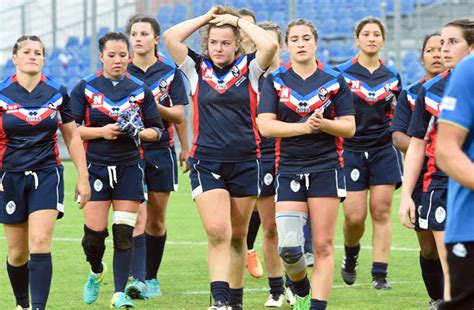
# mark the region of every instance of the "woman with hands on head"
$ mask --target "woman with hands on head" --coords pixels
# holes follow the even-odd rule
[[[194,137],[190,158],[192,194],[208,237],[208,266],[211,283],[211,293],[215,302],[209,309],[225,309],[229,305],[236,309],[243,308],[243,277],[247,255],[245,240],[251,213],[260,190],[261,180],[261,169],[258,132],[255,121],[257,105],[258,80],[272,62],[278,44],[272,36],[264,30],[242,18],[231,8],[216,6],[203,15],[183,22],[167,30],[163,37],[169,51],[174,60],[190,82],[193,99]],[[183,43],[190,35],[203,27],[202,39],[204,54],[198,55]],[[256,46],[256,53],[242,54],[240,43],[241,37],[240,31],[245,31]]]
[[[274,71],[267,76],[262,91],[258,111],[258,125],[262,136],[279,138],[277,144],[277,155],[276,190],[275,194],[279,252],[286,272],[293,283],[292,289],[296,295],[294,309],[325,309],[333,281],[334,259],[334,238],[339,204],[346,194],[341,145],[342,137],[349,138],[353,136],[355,131],[354,109],[351,92],[341,73],[334,71],[315,59],[318,41],[318,34],[313,24],[302,18],[289,23],[286,32],[286,41],[291,59],[290,63]],[[310,295],[310,284],[307,278],[307,267],[303,250],[304,244],[303,229],[309,214],[311,218],[312,246],[316,257],[311,281],[312,289]]]
[[[82,244],[87,260],[91,266],[91,270],[83,290],[83,300],[87,305],[96,301],[107,267],[102,261],[105,249],[105,239],[108,235],[108,215],[111,204],[113,209],[112,224],[114,247],[113,267],[115,292],[111,300],[111,307],[133,307],[131,299],[124,292],[131,268],[133,243],[133,232],[140,204],[144,199],[144,165],[139,141],[155,141],[160,138],[163,126],[152,92],[142,81],[130,75],[126,71],[129,60],[129,42],[124,34],[117,32],[107,32],[99,41],[100,59],[103,65],[103,70],[81,80],[73,90],[71,96],[73,113],[86,149],[90,182],[92,189],[91,199],[84,208],[84,233]]]
[[[80,198],[80,207],[84,206],[90,198],[90,189],[84,152],[81,146],[81,140],[73,118],[69,97],[65,88],[41,73],[45,60],[45,48],[40,38],[36,36],[22,36],[14,43],[12,60],[16,67],[16,73],[0,83],[0,111],[1,125],[0,144],[2,148],[0,163],[1,182],[0,187],[0,221],[3,225],[8,249],[7,270],[18,309],[31,309],[29,302],[29,292],[31,292],[31,305],[33,309],[45,309],[51,284],[52,272],[51,245],[56,219],[61,218],[64,212],[64,193],[63,170],[59,157],[56,132],[59,127],[70,155],[76,167],[79,179],[76,188],[76,198]]]

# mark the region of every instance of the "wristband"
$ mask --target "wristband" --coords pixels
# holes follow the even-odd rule
[[[239,20],[242,18],[240,17],[239,16],[236,22],[236,27],[239,28],[240,28],[239,24]]]

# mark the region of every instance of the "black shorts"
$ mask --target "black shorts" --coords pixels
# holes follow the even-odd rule
[[[155,149],[145,151],[145,171],[147,190],[155,192],[170,192],[178,190],[178,171],[176,158],[176,154],[174,148],[168,147],[169,148]]]
[[[273,160],[271,161],[262,161],[263,175],[263,182],[260,197],[274,196],[275,194],[275,161]]]

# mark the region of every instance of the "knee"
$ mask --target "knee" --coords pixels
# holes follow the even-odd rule
[[[247,227],[234,227],[232,231],[231,243],[232,249],[233,247],[236,252],[240,252],[243,251],[245,246],[246,246],[246,240],[248,231]]]
[[[272,239],[270,240],[276,239],[278,238],[277,229],[275,223],[274,225],[270,227],[264,228],[264,237],[267,239]]]
[[[28,262],[29,254],[29,252],[27,248],[13,247],[15,248],[9,248],[8,251],[8,255],[7,259],[8,263],[12,266],[21,266]]]
[[[371,215],[372,221],[378,223],[385,223],[390,221],[391,217],[390,206],[384,205],[381,204],[373,208],[372,207]]]
[[[306,270],[306,263],[303,252],[302,246],[284,246],[279,248],[279,255],[282,260],[286,270],[290,274],[294,274],[299,273]]]
[[[430,260],[434,260],[440,257],[439,256],[436,246],[437,245],[429,244],[421,244],[420,246],[421,256],[426,259]]]
[[[313,250],[315,255],[319,258],[329,257],[333,255],[334,250],[333,248],[333,244],[332,240],[328,239],[329,240],[319,241],[313,241],[312,246],[313,244]]]
[[[350,226],[351,227],[357,227],[364,226],[366,216],[365,214],[357,213],[349,213],[351,214],[346,214],[344,220],[346,225]]]
[[[153,235],[162,235],[165,233],[166,229],[165,224],[165,220],[160,218],[150,218],[150,216],[147,220],[146,226],[146,230]]]
[[[230,242],[231,237],[231,233],[229,228],[224,226],[225,225],[215,225],[207,227],[207,231],[208,241],[209,241],[210,245],[215,246],[221,245],[221,244]]]
[[[95,231],[84,225],[84,235],[81,243],[84,250],[86,256],[93,255],[105,251],[105,240],[108,236],[108,230],[106,229],[102,231]]]
[[[52,236],[48,234],[35,234],[34,236],[30,236],[29,244],[30,250],[30,252],[35,253],[47,253],[51,251],[51,242]]]
[[[133,250],[133,227],[126,224],[113,224],[112,227],[113,231],[113,235],[114,249],[124,251],[129,251]]]

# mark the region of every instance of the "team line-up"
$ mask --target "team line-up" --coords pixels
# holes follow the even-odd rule
[[[302,18],[290,22],[284,32],[274,22],[255,23],[256,17],[250,10],[216,6],[201,16],[176,24],[162,34],[157,20],[142,14],[130,17],[125,33],[107,32],[98,42],[103,70],[80,80],[71,92],[41,73],[45,59],[45,48],[39,36],[22,36],[14,43],[12,58],[17,72],[0,83],[0,221],[3,225],[8,248],[7,271],[18,309],[45,309],[52,277],[51,244],[54,224],[64,213],[63,168],[59,160],[56,131],[59,127],[78,174],[76,197],[84,213],[83,251],[91,269],[83,289],[83,303],[95,303],[108,268],[103,259],[108,231],[108,212],[112,205],[113,266],[114,292],[109,305],[116,308],[133,308],[133,299],[148,299],[159,306],[160,284],[157,276],[166,240],[165,214],[170,193],[177,190],[177,157],[172,137],[175,127],[181,146],[179,159],[189,171],[193,198],[208,238],[208,269],[213,303],[208,309],[242,309],[245,265],[255,277],[262,276],[261,266],[252,248],[258,226],[254,221],[257,209],[263,229],[263,248],[270,294],[264,306],[281,308],[285,299],[295,309],[326,309],[334,275],[334,238],[340,201],[343,205],[344,257],[340,271],[345,284],[354,285],[357,277],[357,259],[369,209],[372,222],[372,276],[374,290],[392,289],[387,276],[391,241],[391,207],[394,191],[403,184],[399,213],[403,226],[415,229],[420,245],[420,265],[429,300],[429,309],[473,309],[474,301],[473,267],[474,235],[469,220],[474,218],[474,102],[473,56],[467,57],[474,48],[474,21],[454,20],[443,26],[440,33],[428,34],[420,46],[425,78],[403,89],[399,73],[379,60],[386,36],[385,26],[378,18],[366,17],[353,27],[358,54],[352,59],[333,68],[317,61],[318,32],[311,22]],[[183,73],[189,84],[193,140],[189,149],[185,113],[188,95],[183,82]],[[202,39],[202,52],[193,51],[184,42],[198,29]],[[308,275],[304,242],[312,239],[309,247],[315,257],[312,275]],[[158,55],[157,44],[162,38],[176,66]],[[279,53],[285,44],[291,60],[283,65]]]

